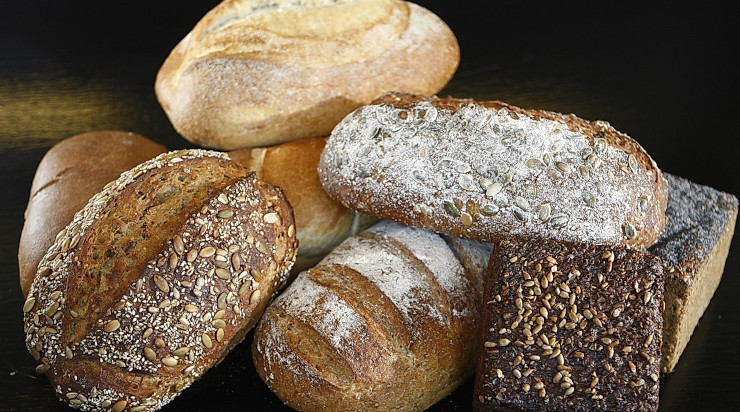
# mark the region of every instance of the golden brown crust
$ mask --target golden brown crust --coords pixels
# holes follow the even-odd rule
[[[256,176],[221,153],[199,150],[167,152],[126,172],[91,199],[62,232],[42,260],[24,307],[27,348],[47,373],[60,398],[74,406],[88,408],[105,404],[152,410],[159,408],[222,359],[247,334],[278,289],[284,285],[295,257],[295,226],[291,207],[279,188],[257,180]]]
[[[368,0],[295,2],[291,0],[267,1],[232,0],[221,3],[203,17],[193,29],[172,51],[158,72],[155,89],[159,101],[176,129],[183,137],[202,146],[224,150],[271,145],[307,137],[325,136],[347,113],[391,90],[430,94],[438,92],[451,78],[459,63],[459,48],[453,32],[434,14],[415,4],[397,0]]]
[[[53,243],[56,236],[72,219],[75,213],[81,209],[94,194],[98,192],[109,182],[116,179],[123,172],[166,151],[165,147],[135,133],[119,131],[96,131],[73,136],[58,143],[47,152],[38,165],[31,188],[19,245],[18,256],[21,289],[25,297],[36,273],[39,261]]]

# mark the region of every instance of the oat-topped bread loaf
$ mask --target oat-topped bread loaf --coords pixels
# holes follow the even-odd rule
[[[680,177],[665,173],[669,188],[669,195],[666,215],[668,220],[665,230],[656,243],[648,250],[662,259],[666,267],[666,274],[662,372],[673,371],[697,324],[710,302],[720,282],[734,232],[738,209],[738,200],[734,195],[722,192],[710,187],[694,183]]]
[[[354,111],[334,129],[324,150],[319,168],[320,179],[329,196],[363,213],[444,233],[486,241],[501,233],[532,235],[565,240],[624,245],[633,248],[646,248],[656,240],[665,225],[666,183],[656,164],[636,141],[602,121],[590,122],[575,116],[537,110],[527,110],[496,101],[484,102],[393,93]]]
[[[19,243],[18,258],[21,289],[25,297],[36,273],[40,260],[54,242],[56,236],[72,219],[75,213],[82,209],[89,199],[111,181],[117,179],[121,173],[166,151],[165,147],[143,136],[133,133],[121,131],[96,131],[76,135],[63,140],[52,147],[41,160],[37,168],[31,187],[29,199],[24,215],[25,219]]]
[[[481,274],[492,248],[487,244],[441,236],[432,232],[383,221],[362,233],[347,239],[313,268],[301,273],[269,307],[255,330],[253,352],[256,370],[272,391],[289,406],[300,411],[422,411],[449,394],[474,372],[481,304]]]
[[[659,259],[648,253],[618,247],[596,246],[538,238],[508,238],[495,243],[489,264],[484,295],[482,341],[476,376],[473,409],[477,411],[654,411],[658,409],[661,349],[663,292],[663,267]]]
[[[307,138],[268,147],[239,149],[229,152],[230,158],[254,171],[259,179],[282,188],[294,211],[297,237],[299,245],[295,264],[291,274],[296,274],[315,265],[319,260],[346,238],[365,229],[378,220],[345,207],[327,196],[318,179],[317,169],[321,153],[326,143],[326,138]]]
[[[295,231],[292,210],[279,188],[260,181],[250,172],[220,153],[200,150],[187,150],[165,153],[124,173],[92,198],[59,235],[42,260],[23,308],[27,347],[39,363],[38,371],[46,372],[60,399],[79,409],[155,410],[169,401],[225,356],[228,350],[243,339],[288,274],[295,255]]]
[[[158,71],[154,92],[176,130],[188,140],[203,146],[225,150],[247,147],[266,146],[306,137],[325,136],[349,112],[392,90],[426,94],[436,93],[444,87],[457,69],[460,53],[455,36],[441,19],[426,9],[412,3],[398,0],[225,0],[205,15],[172,51]]]

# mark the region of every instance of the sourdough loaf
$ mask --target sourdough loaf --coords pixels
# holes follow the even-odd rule
[[[489,264],[484,295],[482,337],[473,404],[475,411],[617,411],[654,411],[658,409],[660,372],[663,294],[663,268],[660,259],[648,253],[609,246],[599,246],[537,238],[507,238],[495,243]]]
[[[458,242],[427,231],[383,221],[360,234],[347,239],[313,268],[301,273],[269,307],[255,330],[253,352],[256,370],[272,391],[289,406],[301,411],[341,410],[346,411],[422,411],[448,394],[473,372],[481,305],[480,272],[490,253],[490,245],[468,241]]]
[[[435,14],[415,4],[398,0],[226,0],[207,13],[171,52],[156,75],[155,88],[157,98],[176,130],[186,139],[202,146],[224,150],[271,145],[306,137],[326,136],[347,113],[391,90],[430,94],[438,92],[451,78],[459,63],[459,48],[453,33]]]
[[[117,179],[121,173],[166,151],[165,147],[138,134],[120,131],[97,131],[77,135],[63,140],[52,147],[41,160],[37,168],[31,187],[29,199],[24,215],[25,219],[19,243],[18,258],[21,289],[25,297],[36,273],[40,260],[54,242],[56,236],[72,219],[75,213],[82,209],[89,199],[111,181]]]
[[[319,172],[321,183],[329,196],[347,206],[370,215],[453,235],[486,241],[501,233],[532,235],[565,240],[624,245],[634,248],[645,248],[656,240],[665,225],[666,183],[656,164],[637,142],[602,121],[589,122],[575,116],[537,110],[526,110],[496,101],[487,102],[392,93],[349,114],[332,132],[321,158]]]
[[[279,189],[258,180],[253,174],[223,154],[204,150],[185,150],[165,153],[124,173],[92,198],[59,235],[42,260],[23,307],[27,347],[39,364],[38,371],[46,372],[60,399],[79,409],[108,408],[115,410],[155,410],[162,406],[223,358],[257,321],[267,303],[286,279],[295,255],[295,230],[291,208]]]
[[[738,199],[734,196],[671,174],[665,173],[669,189],[668,204],[666,214],[668,222],[658,241],[648,250],[662,259],[666,267],[664,324],[662,354],[662,371],[667,373],[674,370],[699,320],[708,306],[721,280],[734,232],[738,209]]]
[[[293,208],[295,216],[298,244],[296,262],[291,273],[296,274],[314,265],[325,255],[347,237],[355,234],[365,229],[377,220],[345,207],[328,197],[321,186],[316,172],[320,157],[326,142],[326,138],[308,138],[264,148],[251,148],[239,149],[229,152],[231,159],[254,171],[259,179],[282,188],[286,197]]]

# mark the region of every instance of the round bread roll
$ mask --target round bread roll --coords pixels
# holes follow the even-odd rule
[[[259,179],[282,188],[294,211],[299,245],[295,264],[291,273],[296,274],[314,265],[344,239],[365,229],[378,220],[345,207],[327,196],[319,181],[317,170],[321,153],[326,143],[326,138],[308,138],[265,148],[253,148],[239,149],[229,152],[231,159],[254,171]]]
[[[207,147],[224,150],[272,145],[306,137],[326,136],[347,113],[391,90],[433,95],[445,86],[458,67],[460,55],[456,37],[440,18],[416,4],[398,0],[316,0],[299,2],[292,0],[226,0],[207,13],[171,52],[162,65],[155,80],[155,92],[160,103],[176,130],[189,141]]]
[[[270,300],[285,281],[295,257],[295,227],[291,208],[280,189],[258,180],[252,172],[229,160],[225,154],[200,149],[165,153],[126,172],[93,197],[58,236],[42,260],[23,307],[27,348],[39,363],[38,372],[46,372],[60,399],[77,408],[148,411],[160,408],[218,362],[239,342],[256,322]]]
[[[18,258],[21,289],[25,297],[36,273],[38,264],[43,256],[54,242],[56,236],[72,219],[75,213],[81,209],[95,193],[99,192],[109,182],[118,178],[121,173],[166,151],[165,147],[143,136],[134,133],[119,131],[96,131],[80,134],[63,140],[52,147],[44,156],[38,166],[32,183],[29,200],[25,212],[25,220],[20,239]]]
[[[574,116],[540,110],[522,109],[499,101],[479,102],[468,99],[442,98],[392,93],[349,114],[333,131],[322,154],[318,172],[322,185],[330,197],[362,213],[426,229],[481,241],[492,241],[501,233],[547,237],[561,240],[623,245],[630,248],[643,249],[653,244],[663,230],[666,220],[667,184],[655,162],[636,141],[602,121],[591,122]]]

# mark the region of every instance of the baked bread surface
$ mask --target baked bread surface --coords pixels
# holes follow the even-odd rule
[[[480,319],[480,270],[491,251],[488,245],[449,241],[434,233],[385,221],[347,239],[313,268],[301,273],[269,307],[255,330],[253,356],[258,374],[286,405],[301,411],[341,410],[346,411],[422,411],[450,393],[472,374],[475,361],[476,333]],[[459,254],[460,247],[469,251]]]
[[[39,364],[39,371],[46,372],[60,399],[77,408],[111,407],[116,410],[157,410],[223,358],[256,322],[267,304],[285,280],[295,257],[295,229],[291,207],[278,188],[257,180],[253,173],[228,159],[225,154],[201,150],[185,150],[165,153],[126,172],[93,197],[60,234],[43,259],[23,308],[27,347]]]
[[[397,0],[317,0],[307,1],[226,0],[206,14],[172,51],[159,70],[155,83],[157,97],[176,130],[186,139],[202,146],[224,150],[272,145],[300,138],[326,136],[347,113],[391,90],[432,94],[442,89],[456,71],[459,60],[459,48],[453,32],[433,13],[415,4]]]
[[[322,185],[331,198],[366,214],[440,232],[489,242],[499,233],[533,235],[564,240],[623,245],[641,250],[655,242],[665,224],[667,185],[656,164],[637,142],[601,121],[590,122],[571,115],[515,107],[498,101],[480,102],[470,100],[392,93],[347,115],[333,131],[322,154],[319,170]]]
[[[18,258],[21,289],[25,297],[36,273],[39,262],[54,241],[56,236],[72,219],[75,213],[82,209],[91,197],[102,189],[108,183],[118,178],[120,174],[166,151],[165,147],[143,136],[134,133],[119,131],[97,131],[76,135],[63,140],[52,147],[44,156],[37,167],[31,187],[29,199],[24,216],[24,223],[19,243]]]

